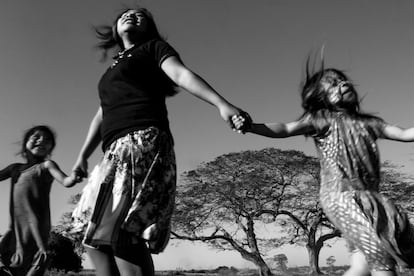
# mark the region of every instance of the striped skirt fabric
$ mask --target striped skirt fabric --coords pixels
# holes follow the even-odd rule
[[[341,231],[343,236],[346,240],[351,252],[359,251],[363,253],[371,270],[376,271],[392,271],[398,268],[408,268],[413,266],[414,249],[412,246],[414,243],[413,229],[406,215],[402,212],[389,200],[378,192],[370,191],[346,191],[340,192],[321,193],[321,201],[325,213],[333,224]]]

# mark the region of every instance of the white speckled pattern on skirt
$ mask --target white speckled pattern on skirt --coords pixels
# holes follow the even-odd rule
[[[85,245],[95,247],[102,245],[110,245],[115,248],[128,246],[139,238],[147,240],[151,253],[158,253],[164,250],[169,240],[171,218],[174,208],[176,184],[176,164],[172,138],[170,134],[153,127],[144,130],[136,131],[114,141],[106,151],[102,160],[93,171],[83,191],[82,196],[73,214],[76,229],[86,229],[84,241]]]

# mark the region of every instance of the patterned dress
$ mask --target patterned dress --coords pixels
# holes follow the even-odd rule
[[[376,140],[381,137],[385,124],[381,119],[373,117],[355,117],[339,112],[329,114],[327,130],[316,135],[314,139],[321,161],[321,179],[320,200],[326,214],[333,224],[340,230],[350,246],[351,250],[359,250],[364,254],[371,270],[395,270],[396,265],[410,268],[414,267],[414,231],[407,218],[391,201],[379,193],[380,173],[380,161]]]

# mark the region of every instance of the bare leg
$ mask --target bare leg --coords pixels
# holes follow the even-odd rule
[[[140,267],[140,266],[137,265],[129,262],[120,258],[116,257],[115,256],[115,260],[119,271],[121,276],[144,276],[144,275]]]
[[[132,245],[128,248],[123,250],[119,250],[115,255],[115,261],[121,276],[154,276],[154,267],[152,258],[148,248],[145,243],[145,242],[141,241],[137,244]]]
[[[114,258],[111,253],[102,251],[97,249],[89,248],[91,247],[86,247],[86,250],[95,267],[97,276],[112,276],[119,275],[119,272],[116,265]]]
[[[350,260],[350,267],[345,273],[343,276],[371,276],[367,262],[363,253],[359,251],[355,251],[357,252],[352,253]],[[381,275],[377,275],[375,276],[379,276]]]

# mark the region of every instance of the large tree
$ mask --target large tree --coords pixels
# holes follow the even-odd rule
[[[382,182],[380,186],[380,191],[395,202],[408,216],[411,222],[414,223],[414,206],[413,202],[414,188],[414,176],[404,171],[404,169],[402,166],[394,164],[388,161],[387,161],[382,164]]]
[[[304,242],[309,252],[315,274],[319,273],[318,258],[320,249],[325,241],[339,235],[325,217],[318,203],[319,176],[319,163],[316,157],[307,156],[301,152],[292,150],[284,151],[273,148],[267,148],[259,151],[246,151],[221,155],[211,162],[203,163],[194,170],[183,173],[177,191],[177,206],[173,224],[174,228],[173,234],[176,238],[194,241],[201,241],[221,250],[237,250],[243,258],[252,262],[257,266],[261,275],[268,275],[272,274],[264,259],[265,254],[270,250],[287,243],[295,243],[300,240]],[[260,230],[265,225],[281,226],[285,228],[283,235],[279,235],[279,231],[275,230],[271,236],[261,235]]]
[[[293,211],[287,211],[283,210],[278,213],[286,216],[280,216],[276,222],[281,226],[281,233],[284,234],[284,239],[285,243],[289,243],[306,247],[309,259],[310,275],[319,275],[323,274],[320,269],[319,264],[319,256],[321,250],[328,240],[342,236],[341,235],[340,231],[335,228],[329,221],[322,210],[318,200],[307,202],[304,200],[301,202],[297,202],[297,205],[291,208],[286,208]]]
[[[319,164],[317,158],[307,156],[297,151],[284,151],[272,148],[268,148],[260,151],[248,151],[223,155],[208,163],[203,163],[196,169],[183,173],[180,185],[177,190],[177,208],[174,218],[174,229],[173,236],[180,239],[205,242],[216,248],[224,250],[236,250],[246,259],[256,264],[263,275],[271,275],[270,270],[263,258],[270,249],[286,244],[304,245],[308,251],[311,274],[316,275],[321,274],[319,267],[319,254],[326,241],[341,235],[329,222],[320,208],[318,197],[319,183]],[[383,162],[381,191],[396,202],[408,215],[414,223],[414,206],[411,201],[414,190],[414,180],[412,176],[402,172],[402,168],[389,162]],[[59,225],[54,228],[57,232],[70,237],[74,242],[76,252],[80,257],[84,251],[81,241],[82,237],[81,233],[73,234],[71,224],[71,211],[63,215]],[[261,237],[256,231],[264,225],[275,224],[279,226],[277,233],[270,237]],[[70,198],[70,203],[75,204],[79,201],[80,193]]]

